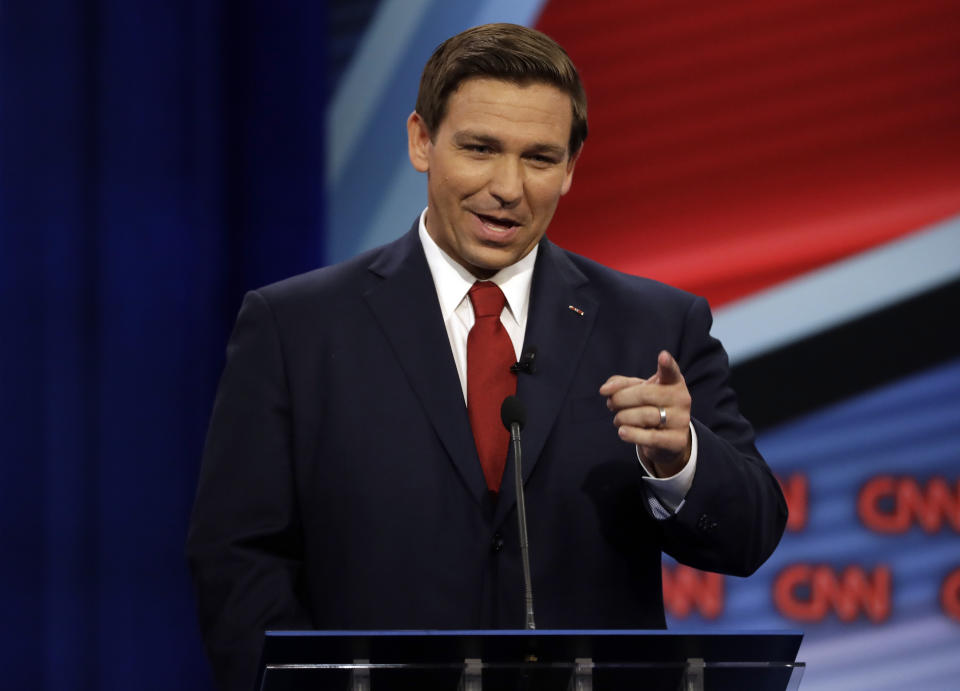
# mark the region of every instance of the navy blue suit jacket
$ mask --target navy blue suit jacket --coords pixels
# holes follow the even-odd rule
[[[498,501],[488,497],[434,286],[415,227],[403,238],[347,262],[298,276],[247,294],[235,326],[207,440],[188,544],[204,638],[218,679],[224,687],[249,688],[264,629],[523,628],[522,577],[517,536],[512,458],[508,463]],[[662,627],[661,550],[694,567],[738,575],[749,575],[770,555],[782,533],[787,510],[777,483],[755,448],[751,426],[738,412],[723,348],[709,333],[711,318],[707,301],[650,280],[621,274],[542,240],[535,266],[525,344],[538,347],[536,373],[519,375],[518,394],[527,409],[523,467],[538,628]],[[651,376],[662,348],[675,355],[690,390],[700,453],[696,474],[683,508],[672,518],[656,521],[650,512],[634,447],[619,440],[598,388],[612,374]]]

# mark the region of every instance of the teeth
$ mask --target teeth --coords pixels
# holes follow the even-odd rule
[[[478,214],[482,222],[486,225],[495,229],[504,230],[511,228],[514,224],[511,222],[502,222],[492,217]]]

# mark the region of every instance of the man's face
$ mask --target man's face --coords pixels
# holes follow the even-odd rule
[[[570,189],[576,157],[571,158],[568,149],[572,120],[570,96],[550,84],[535,83],[523,86],[497,79],[475,78],[464,81],[448,99],[446,115],[431,137],[417,112],[407,120],[410,159],[417,170],[428,174],[427,232],[442,249],[478,278],[487,278],[528,254],[544,235],[561,196]]]

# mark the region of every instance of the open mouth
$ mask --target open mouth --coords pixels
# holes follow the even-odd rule
[[[489,228],[500,231],[506,231],[518,226],[520,223],[508,218],[499,218],[492,216],[474,212],[477,217]]]

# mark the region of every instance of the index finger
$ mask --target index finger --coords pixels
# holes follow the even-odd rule
[[[658,354],[658,366],[656,376],[661,384],[668,385],[675,384],[683,381],[683,376],[678,364],[671,354],[668,351],[664,350]]]

